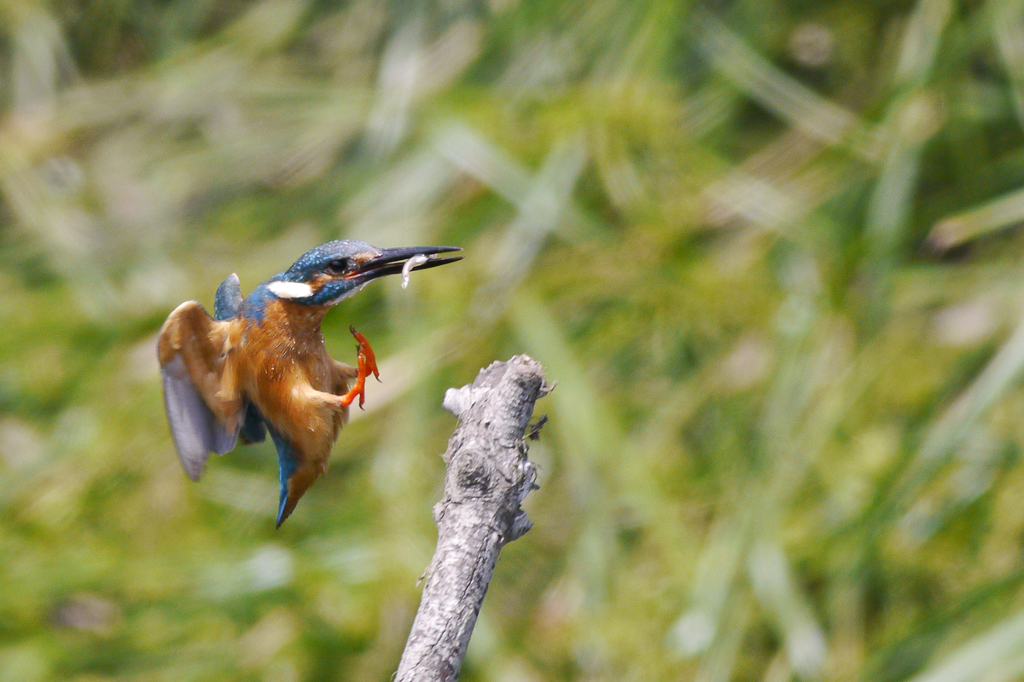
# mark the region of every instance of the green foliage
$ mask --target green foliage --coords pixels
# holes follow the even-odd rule
[[[444,388],[468,383],[482,365],[524,351],[540,360],[559,387],[537,407],[551,418],[532,450],[543,485],[527,502],[535,529],[504,551],[463,671],[465,680],[1015,680],[1024,668],[1024,426],[1024,322],[1021,309],[1024,203],[1024,1],[669,3],[664,1],[379,3],[297,0],[50,3],[0,0],[0,585],[0,680],[383,680],[393,672],[419,597],[416,583],[431,555],[445,441],[455,422],[439,408]],[[237,271],[246,291],[318,242],[345,236],[387,246],[452,242],[467,249],[463,263],[398,282],[379,282],[329,316],[325,333],[332,354],[352,360],[351,322],[374,342],[384,384],[369,386],[367,408],[342,433],[331,469],[276,532],[276,460],[266,444],[214,459],[198,485],[183,477],[167,433],[154,354],[154,333],[173,306],[192,297],[209,306],[217,283]]]

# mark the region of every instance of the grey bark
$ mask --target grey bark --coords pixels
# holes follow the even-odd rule
[[[452,682],[456,680],[501,548],[526,533],[532,525],[520,506],[528,493],[535,488],[536,469],[528,459],[524,435],[536,400],[552,390],[544,380],[540,363],[522,354],[504,363],[496,362],[480,372],[472,384],[447,391],[443,406],[460,420],[443,457],[447,467],[444,496],[434,507],[434,517],[438,527],[438,545],[428,570],[421,601],[396,676],[397,682]]]

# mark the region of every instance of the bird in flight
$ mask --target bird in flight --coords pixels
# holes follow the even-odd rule
[[[359,292],[370,280],[402,272],[404,285],[411,271],[430,268],[460,260],[459,247],[444,246],[380,249],[361,241],[343,240],[325,243],[303,254],[290,268],[260,284],[243,300],[239,280],[235,273],[226,278],[216,292],[213,317],[196,301],[183,302],[168,317],[159,334],[158,347],[166,409],[173,440],[188,477],[198,481],[210,452],[221,454],[231,451],[239,439],[244,444],[264,441],[268,431],[278,452],[281,491],[276,524],[279,528],[314,481],[326,471],[331,448],[348,416],[348,408],[357,397],[363,406],[365,379],[379,374],[370,344],[354,327],[350,328],[358,343],[357,368],[330,358],[325,347],[320,324],[331,307]]]

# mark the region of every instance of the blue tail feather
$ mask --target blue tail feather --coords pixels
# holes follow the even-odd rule
[[[277,449],[279,462],[280,500],[276,524],[278,528],[284,520],[284,512],[288,497],[288,481],[294,473],[297,467],[297,462],[294,456],[294,450],[289,442],[268,425],[268,429]]]

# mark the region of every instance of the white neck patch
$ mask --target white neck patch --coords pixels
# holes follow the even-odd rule
[[[267,289],[280,298],[287,299],[292,299],[307,298],[313,295],[313,290],[311,286],[307,284],[298,282],[275,281],[267,284]]]

